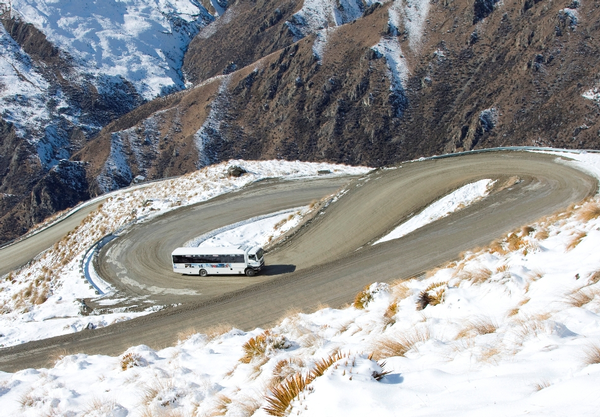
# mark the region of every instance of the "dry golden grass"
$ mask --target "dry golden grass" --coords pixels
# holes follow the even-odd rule
[[[444,295],[447,288],[447,282],[437,282],[429,285],[425,290],[421,291],[417,300],[417,309],[421,310],[430,305],[434,306],[440,304],[443,300]]]
[[[310,383],[307,378],[299,374],[296,374],[287,379],[279,385],[271,388],[271,393],[265,398],[268,405],[263,408],[269,415],[276,416],[283,416],[287,415],[287,411],[291,403],[306,386]]]
[[[208,336],[209,340],[213,340],[219,337],[232,330],[233,326],[229,324],[218,324],[220,325],[213,326],[206,330],[205,333]]]
[[[317,378],[323,375],[333,364],[346,356],[336,351],[324,358],[316,362],[313,368],[304,376],[298,372],[288,377],[278,385],[271,388],[271,393],[266,398],[268,405],[264,407],[265,411],[270,415],[277,416],[283,416],[287,415],[290,404],[305,388],[309,384]],[[280,363],[275,367],[283,369],[290,364]]]
[[[495,240],[490,243],[488,247],[488,251],[491,253],[496,253],[502,255],[504,255],[508,253],[508,252],[504,247],[502,240]]]
[[[395,322],[395,318],[394,318],[398,311],[398,303],[395,301],[388,305],[383,317],[384,319],[384,323],[386,327],[389,326],[393,325]]]
[[[317,334],[311,332],[304,335],[298,339],[300,346],[304,348],[312,348],[316,349],[322,347],[325,341],[325,339]]]
[[[67,356],[71,355],[71,354],[68,350],[64,348],[59,348],[61,349],[57,349],[54,351],[49,355],[49,359],[51,363],[55,364],[60,361]]]
[[[529,272],[526,276],[526,278],[532,281],[536,281],[542,278],[545,274],[545,272],[541,270],[536,269]]]
[[[519,308],[514,308],[512,309],[507,312],[507,316],[510,317],[518,314],[519,312]]]
[[[592,288],[582,288],[575,291],[568,296],[567,297],[567,303],[574,307],[581,307],[589,303],[598,295],[600,295],[600,289]]]
[[[577,217],[579,221],[587,222],[596,218],[600,217],[600,203],[596,201],[587,201],[578,212]]]
[[[403,356],[408,352],[414,348],[420,343],[424,342],[430,339],[430,335],[428,330],[415,330],[414,332],[402,334],[396,337],[385,337],[378,340],[374,343],[373,350],[373,357],[377,360],[385,359],[396,356]]]
[[[241,417],[249,417],[255,414],[255,413],[261,406],[261,401],[253,397],[245,396],[236,402],[236,408],[238,412],[236,415],[241,415]]]
[[[272,334],[268,329],[262,333],[248,340],[242,347],[244,351],[244,355],[240,360],[241,363],[247,364],[258,358],[262,360],[263,365],[265,362],[267,351],[273,349],[281,349],[285,348],[287,342],[285,338],[279,335]]]
[[[124,371],[131,368],[141,366],[143,359],[139,354],[129,352],[131,353],[124,354],[120,359],[120,366],[123,371]]]
[[[266,355],[267,346],[267,331],[250,339],[242,346],[244,351],[244,356],[240,360],[241,363],[249,363],[255,358]]]
[[[364,309],[373,298],[372,293],[368,290],[370,290],[370,285],[366,285],[363,290],[358,293],[355,297],[353,304],[353,308],[354,307],[358,309]]]
[[[534,387],[535,391],[540,391],[551,386],[551,383],[546,380],[542,380],[534,384]]]
[[[596,344],[593,344],[588,346],[585,350],[585,363],[588,365],[599,364],[600,362],[600,345]]]
[[[496,272],[498,273],[503,272],[507,272],[510,268],[510,267],[507,263],[503,263],[496,268]]]
[[[545,322],[549,317],[549,314],[540,314],[538,315],[519,317],[515,318],[514,321],[515,329],[514,327],[513,332],[517,338],[519,343],[528,338],[547,333],[548,327]]]
[[[566,247],[566,251],[570,251],[572,250],[580,244],[583,239],[587,236],[587,232],[586,232],[581,231],[574,234],[571,239],[567,244]]]
[[[83,411],[83,415],[88,415],[92,414],[97,415],[111,415],[117,403],[113,400],[104,400],[95,396],[88,404]]]
[[[508,251],[513,252],[518,250],[526,246],[526,243],[524,239],[516,233],[510,233],[506,238],[506,242]]]
[[[588,285],[592,285],[598,283],[600,280],[600,271],[597,271],[591,275],[588,280]]]
[[[207,415],[213,417],[220,416],[225,416],[227,413],[231,404],[233,402],[231,398],[224,394],[220,393],[215,396],[213,409]]]
[[[25,409],[33,407],[40,401],[39,397],[35,395],[33,389],[32,389],[27,392],[19,397],[18,401],[21,407],[21,409]]]
[[[528,236],[537,230],[532,226],[523,226],[521,229],[521,236]]]
[[[479,335],[483,335],[493,333],[497,330],[498,326],[495,322],[488,318],[483,317],[478,319],[470,320],[467,322],[465,327],[456,335],[455,339],[459,339]]]
[[[500,355],[504,352],[504,346],[500,345],[484,348],[479,356],[479,360],[482,362],[492,363],[497,364],[501,358],[500,359]]]
[[[535,239],[540,240],[544,240],[548,238],[549,236],[549,231],[546,229],[539,229],[534,236]]]
[[[458,278],[462,280],[469,281],[473,284],[480,284],[485,282],[489,280],[493,274],[493,273],[489,268],[483,267],[473,270],[464,270],[457,275],[457,279]]]
[[[309,373],[309,378],[311,381],[323,375],[327,369],[329,369],[334,363],[347,356],[340,353],[336,351],[332,353],[326,357],[316,362],[312,369]]]
[[[272,380],[275,384],[279,384],[291,376],[295,374],[300,373],[305,366],[304,361],[300,358],[291,358],[279,361],[276,365],[273,371],[273,380]]]
[[[410,287],[411,283],[415,278],[414,277],[407,280],[397,280],[391,283],[391,287],[392,297],[398,300],[402,300],[406,298],[411,294],[412,290]]]
[[[184,342],[189,339],[193,336],[199,332],[193,327],[192,327],[178,333],[177,336],[179,342]]]

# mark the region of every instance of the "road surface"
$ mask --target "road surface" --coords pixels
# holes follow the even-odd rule
[[[563,208],[597,192],[597,180],[558,161],[555,156],[520,152],[496,152],[408,163],[394,169],[378,170],[347,185],[341,197],[284,244],[265,256],[271,270],[250,280],[241,277],[217,278],[180,277],[171,272],[168,257],[173,245],[203,233],[205,228],[223,225],[305,202],[314,197],[309,190],[314,187],[317,195],[326,195],[338,186],[340,182],[327,186],[327,180],[308,182],[275,181],[264,183],[190,208],[179,210],[135,228],[106,248],[101,257],[101,269],[121,291],[141,298],[165,303],[177,300],[181,305],[139,318],[100,329],[84,331],[0,350],[0,369],[7,371],[49,365],[58,352],[118,355],[132,345],[145,344],[155,349],[175,344],[179,334],[190,330],[205,331],[211,327],[225,323],[244,330],[273,325],[290,310],[313,311],[320,306],[340,307],[350,302],[362,287],[376,281],[384,282],[411,277],[457,258],[462,251],[487,244],[505,233]],[[485,199],[401,238],[373,246],[369,244],[430,203],[465,184],[485,178],[498,180],[498,184],[507,184]]]

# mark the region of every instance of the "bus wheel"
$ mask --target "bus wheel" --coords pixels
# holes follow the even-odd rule
[[[251,277],[255,275],[255,271],[253,269],[249,268],[245,271],[246,276],[247,276]]]
[[[206,277],[208,275],[206,270],[204,269],[200,269],[199,274],[199,276]]]

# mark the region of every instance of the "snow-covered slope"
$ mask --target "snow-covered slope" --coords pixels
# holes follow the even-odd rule
[[[595,395],[600,381],[600,258],[596,250],[600,241],[600,198],[595,196],[587,201],[515,231],[485,247],[464,254],[461,258],[423,276],[390,284],[373,283],[358,294],[352,306],[342,309],[323,308],[311,314],[291,314],[271,329],[246,332],[224,326],[201,335],[191,330],[181,335],[179,344],[158,351],[142,345],[130,348],[119,357],[80,354],[59,356],[53,368],[37,370],[29,369],[12,374],[0,373],[0,404],[7,415],[138,416],[171,415],[210,416],[218,415],[239,416],[295,415],[316,417],[337,415],[426,416],[534,415],[538,416],[597,415],[600,399]],[[579,164],[600,176],[598,155],[581,155]]]
[[[184,88],[184,80],[180,70],[184,52],[192,38],[200,29],[215,18],[198,2],[190,0],[118,0],[96,1],[87,0],[74,2],[67,0],[51,1],[13,0],[13,8],[25,21],[33,24],[44,33],[53,44],[72,57],[81,71],[98,76],[120,77],[132,83],[140,95],[147,99],[172,91]]]

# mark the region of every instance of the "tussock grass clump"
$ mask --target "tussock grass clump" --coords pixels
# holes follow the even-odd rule
[[[336,351],[332,353],[328,356],[316,362],[313,368],[309,373],[309,378],[311,381],[323,375],[327,369],[328,369],[336,362],[347,356],[340,353]]]
[[[266,331],[248,340],[242,347],[244,351],[244,355],[240,360],[241,363],[249,363],[256,358],[264,358],[270,350],[279,349],[285,349],[291,345],[284,336],[272,334],[268,329]]]
[[[298,374],[306,366],[303,360],[299,358],[290,358],[288,359],[282,360],[277,363],[273,371],[273,378],[272,383],[279,384],[288,378],[295,374]]]
[[[417,309],[421,310],[430,305],[434,306],[440,304],[443,300],[444,295],[448,286],[446,282],[431,283],[425,290],[421,291],[417,300]]]
[[[485,267],[481,267],[474,270],[463,270],[459,273],[457,277],[462,280],[470,281],[473,284],[479,284],[483,283],[487,281],[492,277],[493,273],[489,268]]]
[[[270,394],[265,398],[268,405],[263,408],[269,415],[276,416],[286,416],[290,405],[299,394],[313,381],[318,377],[322,376],[333,364],[345,356],[337,352],[333,352],[332,354],[316,362],[312,370],[306,375],[297,373],[287,378],[280,384],[272,388]]]
[[[386,327],[392,325],[396,322],[394,318],[398,311],[398,304],[395,300],[394,302],[390,303],[384,313],[384,323]]]
[[[482,350],[481,354],[479,356],[479,360],[483,362],[492,363],[497,363],[499,360],[499,355],[504,351],[504,347],[501,345],[497,345],[495,346],[489,347]]]
[[[521,236],[528,236],[537,230],[532,226],[523,226],[521,229]]]
[[[534,337],[540,334],[548,333],[548,327],[545,321],[551,316],[548,314],[539,314],[539,315],[519,317],[514,320],[515,327],[513,332],[517,338],[516,342],[521,343],[527,338]]]
[[[268,405],[263,408],[269,415],[276,416],[285,416],[290,405],[300,392],[302,392],[309,383],[306,377],[299,374],[295,374],[279,385],[272,388],[270,395],[265,398]]]
[[[138,367],[145,366],[146,362],[139,354],[130,352],[123,355],[120,359],[120,366],[123,371],[134,367]]]
[[[534,387],[535,391],[540,391],[551,386],[552,384],[546,380],[542,380],[534,384]]]
[[[535,239],[540,240],[544,240],[548,238],[549,236],[549,231],[546,229],[539,229],[534,236]]]
[[[193,336],[198,333],[195,328],[192,327],[178,333],[177,336],[179,342],[184,342],[191,338]]]
[[[600,345],[596,344],[595,344],[588,346],[585,350],[585,363],[588,365],[599,364],[600,362]]]
[[[567,244],[566,247],[566,251],[570,251],[572,250],[580,244],[583,239],[587,236],[587,232],[586,232],[581,231],[574,234],[571,239]]]
[[[411,294],[412,290],[410,284],[417,278],[413,277],[407,280],[399,280],[392,282],[391,287],[393,299],[394,298],[398,300],[402,300],[406,298]]]
[[[526,246],[526,243],[522,236],[521,236],[516,233],[512,233],[507,236],[506,241],[507,247],[510,252],[513,252],[518,250]]]
[[[590,276],[588,282],[590,283],[587,285],[592,285],[598,283],[600,280],[600,271],[597,271]]]
[[[227,413],[233,401],[230,397],[222,393],[220,393],[215,396],[214,400],[214,404],[213,408],[209,414],[209,416],[225,416]]]
[[[578,212],[577,217],[579,221],[587,222],[596,218],[600,217],[600,203],[596,201],[590,201],[586,202]]]
[[[358,293],[355,297],[353,304],[354,307],[358,309],[364,309],[373,298],[372,292],[370,290],[371,285],[366,285],[363,290]]]
[[[373,357],[377,360],[385,359],[396,356],[403,356],[408,352],[414,348],[420,343],[425,342],[431,338],[428,330],[417,330],[413,332],[402,334],[396,337],[384,337],[375,342],[373,352]]]
[[[491,253],[496,253],[502,255],[506,255],[508,252],[503,245],[502,241],[500,240],[493,240],[488,247],[488,251]]]
[[[233,326],[229,324],[220,324],[207,329],[205,333],[209,339],[209,340],[213,340],[227,333],[233,329]]]
[[[464,328],[457,334],[456,339],[479,335],[483,335],[493,333],[497,330],[498,326],[495,322],[488,318],[481,318],[473,320],[469,320]]]
[[[25,409],[33,407],[38,403],[38,402],[42,400],[34,394],[33,389],[30,390],[30,391],[22,395],[18,400],[19,403],[21,407],[21,409]]]
[[[582,288],[577,290],[570,294],[567,298],[567,303],[574,307],[581,307],[591,302],[596,296],[600,294],[600,290],[595,288],[593,289],[586,288]]]

